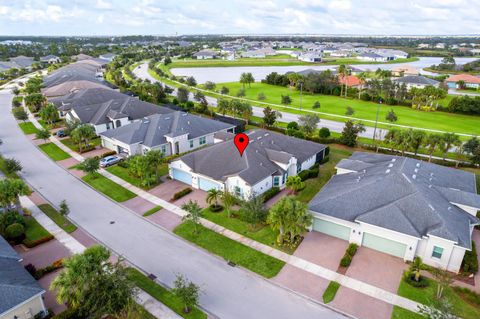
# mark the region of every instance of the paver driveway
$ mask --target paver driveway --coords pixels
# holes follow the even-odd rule
[[[165,182],[148,191],[150,193],[167,201],[171,200],[174,194],[184,189],[189,187],[193,189],[191,193],[173,202],[175,205],[180,206],[184,203],[190,200],[197,201],[201,207],[206,207],[207,205],[205,201],[207,194],[205,191],[194,189],[190,186],[184,183],[180,182],[176,180],[166,180]]]
[[[294,255],[329,269],[336,271],[348,245],[348,242],[325,234],[314,231],[311,231],[305,235],[304,239],[295,252]]]

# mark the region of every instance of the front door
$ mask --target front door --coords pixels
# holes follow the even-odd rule
[[[180,153],[179,150],[179,142],[175,142],[175,154],[179,154]]]

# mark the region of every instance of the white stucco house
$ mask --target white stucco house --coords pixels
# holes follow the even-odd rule
[[[408,89],[413,88],[424,88],[428,86],[433,86],[438,88],[440,84],[440,82],[426,77],[421,75],[407,75],[409,76],[405,76],[394,79],[394,81],[400,84],[406,83],[405,84]]]
[[[46,64],[53,64],[60,63],[61,61],[60,57],[59,57],[55,55],[49,55],[41,57],[40,58],[40,62]]]
[[[171,178],[185,183],[194,188],[207,191],[211,189],[226,190],[241,198],[247,199],[252,196],[257,196],[274,187],[284,188],[288,176],[295,176],[301,171],[310,168],[324,158],[326,146],[320,144],[264,130],[256,130],[247,133],[250,142],[241,157],[232,140],[233,135],[229,137],[224,134],[223,141],[211,146],[185,155],[171,162],[169,166],[169,173]]]
[[[336,166],[337,172],[309,204],[309,209],[314,217],[313,230],[392,255],[401,258],[405,261],[412,261],[415,256],[420,256],[425,264],[455,272],[459,272],[465,251],[471,250],[471,236],[475,225],[480,224],[480,220],[475,216],[480,207],[480,197],[477,193],[474,174],[464,171],[403,157],[370,153],[356,152],[348,159],[341,160]]]
[[[105,131],[100,134],[103,147],[128,155],[144,154],[151,150],[160,150],[166,156],[188,152],[214,143],[214,134],[220,132],[234,132],[235,125],[230,124],[178,111],[173,113],[163,114],[157,114],[146,117],[115,129]]]
[[[194,58],[199,59],[212,59],[216,58],[217,54],[217,53],[211,50],[206,49],[197,52],[192,55]]]
[[[48,313],[44,303],[43,298],[45,291],[38,283],[25,269],[21,263],[21,258],[9,244],[0,235],[0,319],[8,319],[19,318],[31,319],[37,316],[41,318]]]

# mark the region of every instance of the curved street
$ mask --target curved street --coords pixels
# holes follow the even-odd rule
[[[22,176],[29,184],[51,202],[58,203],[65,198],[71,209],[69,217],[78,225],[115,252],[122,255],[129,261],[149,273],[153,273],[163,282],[171,285],[177,272],[184,274],[190,279],[200,285],[203,292],[201,296],[201,305],[219,318],[345,318],[344,316],[326,307],[309,301],[273,284],[269,281],[242,269],[229,267],[225,261],[195,247],[167,231],[149,222],[97,192],[56,164],[34,146],[19,128],[11,113],[11,102],[13,95],[4,89],[0,94],[0,137],[3,141],[0,150],[3,156],[17,158],[23,166]]]

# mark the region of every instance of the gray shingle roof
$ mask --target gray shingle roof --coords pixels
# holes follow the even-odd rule
[[[406,76],[396,79],[395,81],[400,83],[413,84],[430,85],[435,86],[439,84],[439,82],[435,80],[419,75],[409,75],[411,76]]]
[[[0,235],[0,314],[1,314],[15,307],[38,294],[43,293],[44,291],[37,282],[24,268],[19,262],[20,257],[17,255],[4,239]]]
[[[203,175],[208,176],[215,180],[219,180],[224,181],[230,176],[238,175],[249,184],[253,185],[265,178],[274,174],[283,174],[282,168],[276,164],[269,158],[268,153],[276,159],[278,159],[280,153],[289,153],[282,155],[282,162],[288,156],[295,156],[300,163],[326,149],[324,145],[264,130],[256,130],[248,133],[250,142],[248,146],[241,157],[232,140],[225,141],[214,145],[185,155],[176,160],[182,161],[196,172]]]
[[[475,176],[471,173],[413,159],[396,156],[357,152],[348,159],[340,161],[336,167],[351,170],[355,172],[333,176],[330,180],[309,204],[309,210],[349,221],[359,221],[382,227],[419,238],[429,235],[433,235],[456,242],[461,246],[470,249],[471,245],[470,230],[470,225],[480,223],[478,219],[454,205],[450,202],[466,205],[480,207],[480,196],[476,194]]]
[[[149,116],[141,120],[121,127],[113,130],[108,130],[100,134],[120,141],[128,144],[141,143],[149,147],[153,147],[167,143],[165,136],[173,137],[181,135],[188,134],[188,139],[192,139],[216,132],[234,128],[234,125],[178,111],[167,114],[157,114]]]
[[[93,88],[89,89],[85,89],[81,90],[62,96],[49,99],[49,102],[53,103],[55,106],[61,110],[66,111],[70,110],[73,107],[85,105],[101,104],[110,100],[116,99],[127,98],[127,95],[111,89],[109,88]]]

